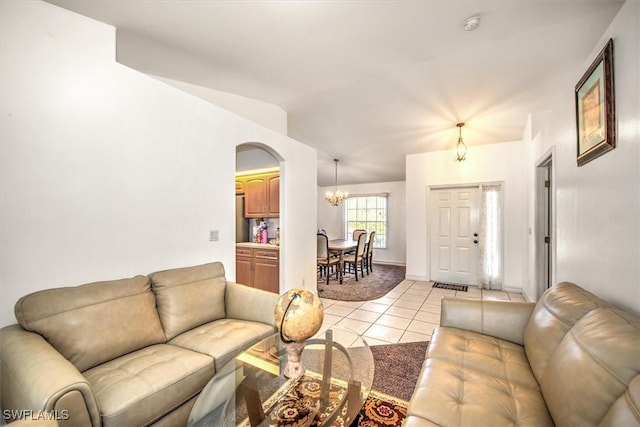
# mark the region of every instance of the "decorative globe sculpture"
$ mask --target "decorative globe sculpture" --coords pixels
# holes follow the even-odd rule
[[[274,316],[275,324],[280,333],[281,340],[287,354],[287,363],[283,372],[287,378],[294,378],[305,374],[305,369],[301,362],[300,357],[305,345],[306,340],[313,336],[321,327],[323,320],[323,308],[321,300],[313,293],[303,288],[295,288],[284,293],[279,299],[276,305]]]

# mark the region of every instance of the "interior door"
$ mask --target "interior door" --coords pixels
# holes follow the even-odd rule
[[[479,188],[477,187],[430,189],[430,216],[431,220],[430,233],[430,280],[458,284],[477,285],[478,251],[479,197]]]
[[[553,240],[553,224],[552,220],[553,212],[552,184],[553,180],[552,171],[552,158],[551,155],[536,167],[536,183],[535,244],[535,278],[537,299],[539,298],[545,290],[552,286],[553,278],[553,264],[552,262],[553,250],[552,244]]]

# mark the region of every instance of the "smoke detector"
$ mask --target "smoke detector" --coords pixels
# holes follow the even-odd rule
[[[480,17],[479,15],[475,15],[466,19],[464,25],[464,30],[467,31],[472,31],[478,27],[480,23]]]

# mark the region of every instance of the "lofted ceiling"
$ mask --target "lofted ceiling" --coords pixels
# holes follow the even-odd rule
[[[276,104],[288,113],[288,135],[318,149],[318,185],[333,185],[333,158],[340,158],[339,181],[344,184],[405,180],[405,155],[454,148],[458,137],[457,122],[466,122],[462,135],[471,152],[476,145],[521,140],[528,114],[544,110],[555,97],[573,90],[566,85],[580,75],[591,51],[624,1],[618,0],[496,0],[492,1],[376,0],[349,1],[319,0],[300,1],[110,0],[48,0],[49,2],[117,27],[119,61],[139,71]],[[478,14],[482,22],[475,31],[463,31],[465,19]]]

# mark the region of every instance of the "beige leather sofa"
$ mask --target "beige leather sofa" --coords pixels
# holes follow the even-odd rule
[[[549,289],[537,303],[471,300],[448,298],[442,300],[441,326],[434,331],[416,388],[410,402],[404,427],[447,426],[511,426],[530,427],[556,426],[561,427],[616,426],[625,427],[640,426],[640,318],[619,310],[574,284],[564,282]]]
[[[44,413],[56,418],[61,426],[103,426],[184,425],[197,395],[222,365],[243,348],[274,332],[273,315],[278,295],[226,281],[223,265],[218,262],[203,265],[157,272],[147,276],[87,284],[82,286],[43,290],[23,297],[16,303],[15,312],[19,324],[0,329],[0,393],[3,418],[12,413],[27,419],[34,413]]]

